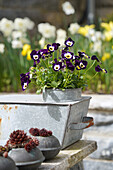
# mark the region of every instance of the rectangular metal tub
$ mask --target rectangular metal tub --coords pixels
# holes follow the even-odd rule
[[[28,130],[32,127],[36,127],[40,129],[45,128],[52,131],[54,136],[56,136],[59,140],[62,147],[62,149],[79,140],[82,136],[83,132],[83,128],[89,125],[87,121],[85,125],[82,123],[83,117],[87,115],[89,103],[91,97],[83,97],[79,100],[74,102],[56,103],[44,103],[42,100],[41,96],[36,95],[18,94],[16,95],[1,95],[0,98],[0,144],[5,144],[5,143],[8,138],[10,133],[14,130],[20,129],[23,130],[29,134]],[[73,125],[74,122],[74,127]]]

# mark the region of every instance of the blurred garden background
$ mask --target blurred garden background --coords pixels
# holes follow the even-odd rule
[[[95,54],[102,62],[102,67],[107,69],[108,73],[104,75],[101,71],[94,79],[91,79],[94,74],[94,70],[92,69],[89,70],[88,79],[92,81],[88,81],[88,87],[84,90],[90,93],[98,93],[113,94],[113,29],[113,0],[72,0],[68,1],[64,0],[26,0],[24,1],[20,0],[16,1],[12,0],[0,0],[0,92],[21,92],[20,73],[25,73],[29,71],[29,67],[34,64],[31,59],[30,54],[33,49],[38,50],[44,47],[48,43],[57,42],[61,44],[65,41],[67,37],[71,37],[75,41],[76,45],[74,50],[77,55],[77,51],[82,51],[91,56]],[[36,92],[33,89],[26,92]]]

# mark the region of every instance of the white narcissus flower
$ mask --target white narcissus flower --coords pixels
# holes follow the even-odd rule
[[[65,48],[64,41],[65,43],[65,39],[63,38],[57,38],[55,42],[58,43],[60,43],[60,46],[64,46]]]
[[[62,4],[62,8],[65,14],[68,15],[76,13],[75,12],[75,10],[69,1],[67,1]]]
[[[12,31],[14,27],[13,21],[9,20],[6,18],[2,18],[0,22],[0,30],[3,34],[6,38],[7,37],[10,36]]]
[[[48,23],[42,23],[38,24],[38,30],[42,35],[44,38],[48,38],[55,37],[55,34],[56,30],[55,26],[51,25]]]
[[[17,39],[23,36],[23,35],[21,31],[13,31],[12,33],[12,37],[13,39]]]
[[[97,40],[101,40],[102,38],[102,33],[100,31],[96,31],[96,38]]]
[[[73,34],[77,33],[80,27],[81,26],[77,23],[71,23],[69,28],[68,29],[71,34]]]
[[[18,40],[13,40],[12,43],[12,48],[16,49],[17,48],[22,48],[23,46],[22,42]]]
[[[102,42],[101,41],[97,41],[95,42],[94,43],[92,49],[93,52],[96,52],[101,53],[102,46]]]
[[[26,29],[31,30],[34,28],[35,24],[34,22],[27,17],[25,17],[24,20],[26,27]]]
[[[19,40],[20,40],[22,44],[29,44],[30,43],[29,39],[28,39],[24,36],[20,37]]]
[[[39,41],[39,46],[40,44],[41,48],[44,48],[45,44],[45,38],[43,36]]]
[[[66,31],[62,29],[58,29],[56,33],[57,33],[57,39],[64,39],[65,41],[66,37]]]
[[[25,24],[24,19],[20,18],[16,18],[14,21],[14,26],[15,30],[18,30],[24,32],[27,30],[26,27],[26,22]]]
[[[0,53],[4,53],[4,51],[5,45],[2,43],[0,43]]]

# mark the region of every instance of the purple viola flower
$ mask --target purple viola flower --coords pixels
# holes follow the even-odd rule
[[[96,61],[101,63],[101,61],[95,56],[97,55],[93,55],[91,58],[91,60],[96,60]]]
[[[106,69],[102,69],[98,64],[95,68],[95,71],[98,72],[103,71],[101,72],[107,73],[107,70]]]
[[[102,71],[102,69],[98,64],[95,68],[95,71],[98,72]]]
[[[59,43],[53,43],[52,45],[48,44],[47,47],[47,48],[50,53],[55,51],[56,50],[57,50],[60,45]]]
[[[78,56],[73,56],[73,60],[79,60],[81,58]]]
[[[55,63],[53,63],[53,69],[54,71],[58,71],[63,68],[66,67],[61,64],[63,63],[56,60],[58,59],[54,59]]]
[[[69,37],[65,42],[64,45],[65,43],[66,47],[72,47],[73,46],[75,42]]]
[[[62,50],[62,55],[61,53],[62,59],[66,60],[70,60],[73,59],[74,54],[71,52],[67,52],[69,51]]]
[[[48,49],[41,49],[40,51],[39,49],[40,56],[41,54],[42,59],[45,59],[45,57],[48,57],[50,53],[49,53]]]
[[[81,70],[80,63],[80,61],[79,60],[75,60],[75,66],[77,70]]]
[[[74,71],[75,67],[71,62],[67,60],[66,62],[67,68],[71,70],[72,71]]]
[[[30,77],[29,71],[28,73],[24,74],[23,73],[21,74],[20,75],[21,84],[23,92],[26,88],[27,88],[29,83],[31,82]]]
[[[39,51],[33,50],[30,55],[31,55],[31,57],[34,61],[34,62],[33,66],[36,67],[36,62],[39,63],[40,61],[41,56],[40,53],[40,49]]]
[[[78,52],[80,57],[83,58],[83,57],[87,58],[91,58],[83,52]]]
[[[86,69],[87,63],[87,61],[83,60],[81,60],[79,64],[81,69]]]

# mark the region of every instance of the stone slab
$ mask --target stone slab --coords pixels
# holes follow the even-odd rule
[[[72,167],[76,164],[82,160],[97,149],[97,145],[95,141],[90,141],[80,140],[69,147],[63,150],[61,150],[59,154],[52,160],[47,161],[43,163],[42,164],[39,168],[39,170],[58,170],[62,169],[63,170],[67,170],[71,167]]]

